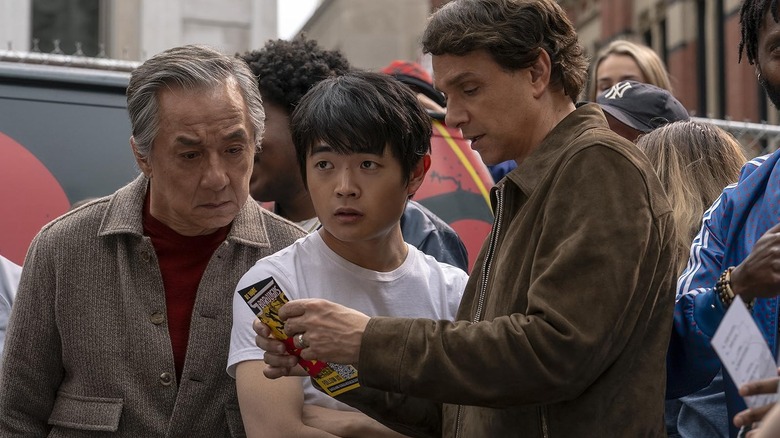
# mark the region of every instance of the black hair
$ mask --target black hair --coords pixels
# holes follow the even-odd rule
[[[303,179],[306,183],[306,160],[312,149],[318,142],[324,142],[338,154],[367,153],[382,155],[388,146],[392,154],[401,164],[405,183],[409,182],[410,173],[423,156],[430,151],[431,124],[429,116],[412,91],[404,84],[385,74],[363,71],[353,71],[343,75],[324,80],[314,86],[301,100],[291,116],[292,137]]]
[[[305,36],[300,36],[291,41],[283,40],[269,40],[262,49],[241,55],[257,78],[258,87],[264,101],[270,102],[284,108],[288,114],[292,112],[299,101],[312,86],[324,79],[345,73],[350,70],[350,65],[346,58],[337,50],[332,51],[322,49],[315,40],[307,40]]]
[[[777,7],[777,0],[745,0],[740,10],[741,39],[738,49],[738,61],[741,62],[743,51],[744,50],[748,61],[751,65],[757,62],[758,54],[758,37],[759,33],[767,7],[771,10],[772,16],[775,22],[779,22]]]

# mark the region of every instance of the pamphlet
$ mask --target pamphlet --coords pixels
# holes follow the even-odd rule
[[[738,388],[751,381],[773,378],[778,376],[777,366],[768,345],[740,296],[736,295],[713,337],[711,343],[726,370]],[[777,401],[778,394],[762,394],[744,398],[748,407],[757,408]]]
[[[260,320],[270,328],[274,336],[285,343],[288,353],[298,356],[300,364],[328,395],[336,396],[355,388],[359,387],[357,371],[353,366],[347,365],[330,363],[314,360],[309,361],[300,358],[301,350],[294,345],[293,338],[288,336],[284,330],[284,323],[278,316],[279,309],[289,301],[272,276],[239,291],[237,291]]]

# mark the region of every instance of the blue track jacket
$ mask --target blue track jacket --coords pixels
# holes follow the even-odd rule
[[[728,267],[738,265],[747,257],[757,240],[770,228],[780,221],[780,150],[770,155],[755,158],[744,165],[738,183],[727,186],[717,200],[704,214],[702,228],[694,239],[686,269],[678,280],[673,330],[667,360],[667,399],[684,396],[706,387],[721,368],[721,364],[710,342],[725,312],[714,287],[721,273]],[[752,313],[772,352],[777,355],[777,326],[778,299],[757,299]],[[732,438],[738,432],[732,423],[733,416],[746,407],[729,376],[724,372],[726,397]]]

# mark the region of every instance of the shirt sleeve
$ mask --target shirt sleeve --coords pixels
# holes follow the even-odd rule
[[[231,332],[230,347],[226,372],[235,379],[235,371],[238,363],[250,360],[263,360],[264,351],[258,347],[255,342],[256,334],[252,326],[256,316],[238,292],[262,280],[273,277],[277,283],[284,292],[288,299],[292,299],[291,292],[291,287],[286,281],[286,276],[277,270],[274,265],[263,258],[255,264],[240,280],[233,296],[233,321]]]
[[[721,364],[711,345],[711,339],[724,315],[725,311],[714,287],[723,269],[725,246],[721,222],[724,214],[725,198],[729,191],[725,191],[704,214],[701,228],[692,244],[688,262],[684,271],[678,280],[674,317],[674,324],[667,359],[667,398],[676,398],[687,395],[707,386],[721,368]]]
[[[50,427],[47,422],[52,411],[60,384],[64,375],[61,344],[55,311],[59,283],[57,273],[56,239],[42,231],[32,242],[25,261],[25,267],[13,305],[3,355],[3,365],[0,371],[0,418],[0,435],[4,437],[19,436],[48,436]]]

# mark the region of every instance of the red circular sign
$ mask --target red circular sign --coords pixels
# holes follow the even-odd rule
[[[0,216],[0,254],[18,264],[22,264],[30,242],[43,226],[69,209],[70,203],[64,191],[57,180],[41,162],[28,150],[8,136],[0,132],[0,201],[3,206],[3,212]]]

